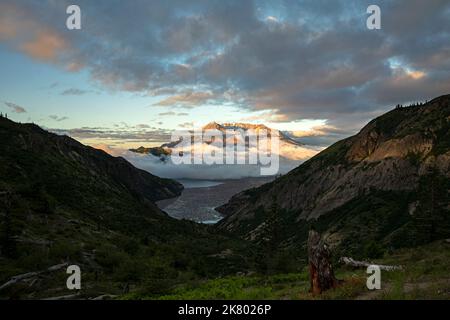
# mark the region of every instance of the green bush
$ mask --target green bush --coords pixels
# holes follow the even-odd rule
[[[372,259],[377,259],[383,257],[384,253],[384,249],[376,242],[374,241],[370,241],[364,248],[364,253],[365,257]]]
[[[68,242],[63,241],[59,241],[59,242],[53,244],[50,248],[49,253],[49,257],[56,260],[56,259],[60,260],[69,261],[77,260],[81,258],[81,248],[79,245]]]

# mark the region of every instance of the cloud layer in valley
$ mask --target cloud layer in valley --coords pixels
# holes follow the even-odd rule
[[[209,180],[238,179],[248,177],[261,177],[261,167],[267,167],[260,164],[225,164],[221,165],[215,164],[211,165],[203,164],[194,165],[180,164],[174,164],[169,158],[163,163],[158,156],[137,154],[127,150],[115,148],[110,148],[106,146],[96,146],[113,155],[123,157],[137,167],[150,172],[160,177],[176,179],[200,179]],[[292,148],[286,148],[279,152],[284,155],[279,157],[279,170],[277,174],[284,174],[293,169],[319,151],[316,149],[300,148],[303,150]]]
[[[226,138],[221,131],[209,131],[209,133],[214,139],[204,136],[203,140],[194,139],[193,143],[187,146],[182,144],[176,136],[172,137],[171,141],[178,141],[177,144],[165,148],[171,155],[155,156],[151,154],[145,154],[135,153],[121,147],[99,144],[93,146],[115,156],[120,156],[126,159],[136,166],[164,178],[187,179],[237,179],[247,177],[259,177],[263,175],[260,168],[272,166],[276,171],[270,175],[284,174],[296,167],[319,152],[321,148],[297,144],[285,138],[277,139],[277,143],[272,148],[271,139],[266,139],[266,132],[257,133],[246,141],[240,130],[227,132]],[[248,145],[245,149],[237,149],[231,152],[235,160],[233,164],[226,164],[224,159],[222,164],[208,164],[204,157],[214,157],[226,154],[227,150],[223,148],[224,141],[228,146],[239,142],[243,146]],[[191,159],[190,164],[181,163],[172,157],[183,153],[184,159]],[[271,157],[266,158],[268,162],[261,162],[260,154],[266,154],[266,150],[270,150]],[[203,156],[202,164],[193,164],[193,158],[197,155]],[[237,164],[237,159],[242,161],[246,164]],[[185,131],[191,137],[192,131]]]

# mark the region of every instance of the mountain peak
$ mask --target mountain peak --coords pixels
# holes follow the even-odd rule
[[[223,127],[248,129],[258,130],[263,129],[270,130],[274,130],[272,129],[263,124],[258,124],[242,123],[238,122],[236,123],[223,123],[222,125]]]
[[[205,130],[214,129],[220,130],[224,128],[219,124],[217,122],[213,121],[214,122],[211,122],[206,125],[201,129]]]
[[[222,123],[220,124],[214,121],[205,125],[202,129],[216,129],[221,130],[232,129],[230,130],[240,129],[249,130],[247,129],[259,130],[264,129],[270,131],[275,130],[270,128],[263,124],[254,124],[238,122],[228,122]]]
[[[291,138],[284,133],[276,129],[271,128],[263,124],[256,124],[237,122],[226,122],[220,124],[214,121],[209,123],[201,128],[204,130],[215,129],[224,132],[227,130],[255,130],[257,133],[261,130],[266,130],[269,134],[273,132],[277,132],[281,140],[293,145],[302,146],[302,143]]]

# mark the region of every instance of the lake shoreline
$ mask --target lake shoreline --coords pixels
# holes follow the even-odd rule
[[[170,216],[177,219],[185,219],[194,221],[199,223],[212,224],[216,223],[224,217],[214,209],[224,204],[234,195],[244,190],[256,187],[269,182],[276,178],[272,176],[269,177],[247,178],[228,180],[205,180],[179,179],[178,181],[183,184],[185,188],[179,197],[162,200],[156,203],[160,209],[164,211]]]

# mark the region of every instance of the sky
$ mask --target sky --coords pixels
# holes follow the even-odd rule
[[[0,0],[0,111],[17,121],[34,122],[57,133],[69,135],[87,144],[130,147],[157,145],[168,140],[171,130],[203,125],[211,121],[263,123],[288,132],[309,144],[326,145],[357,132],[366,122],[399,104],[427,100],[450,92],[450,0],[417,1],[335,0],[258,1],[206,0],[191,1],[179,0],[152,1],[76,0]],[[66,28],[67,8],[72,3],[81,8],[81,30],[70,30]],[[369,30],[366,26],[367,6],[377,4],[381,10],[381,30]]]

